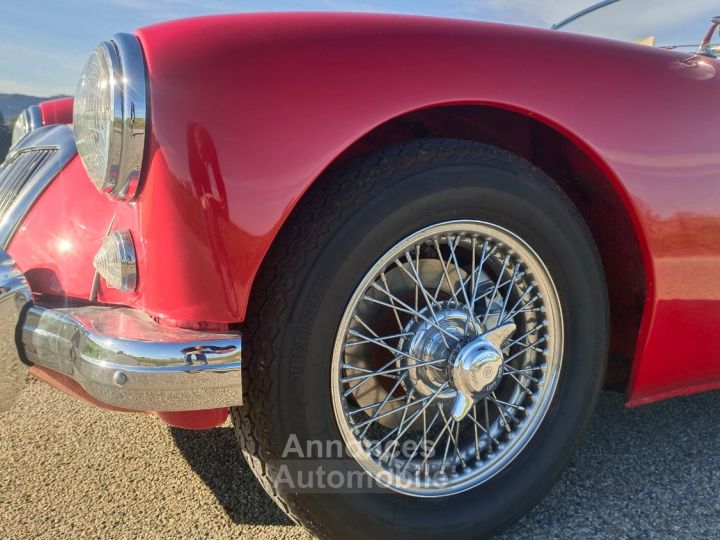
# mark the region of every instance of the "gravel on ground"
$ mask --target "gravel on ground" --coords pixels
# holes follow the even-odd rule
[[[192,432],[169,427],[149,415],[107,412],[66,396],[40,382],[32,381],[13,410],[0,415],[0,538],[137,538],[184,537],[279,539],[311,538],[301,528],[292,524],[265,494],[246,465],[229,424],[212,430]],[[719,392],[683,397],[636,409],[624,409],[622,395],[608,392],[602,394],[588,434],[575,458],[547,498],[535,510],[503,534],[501,538],[669,538],[720,537],[720,432],[718,425]]]

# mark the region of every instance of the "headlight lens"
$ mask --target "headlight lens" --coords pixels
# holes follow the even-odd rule
[[[42,126],[42,115],[40,109],[37,105],[33,105],[20,113],[15,122],[13,129],[11,143],[11,147],[16,145],[27,133]]]
[[[79,154],[90,178],[99,190],[104,190],[110,182],[109,164],[115,92],[115,81],[111,66],[109,47],[104,43],[95,49],[84,67],[76,93],[73,112],[74,131]]]
[[[78,85],[74,102],[73,119],[77,150],[90,178],[98,189],[116,198],[128,200],[137,197],[146,140],[146,115],[147,107],[146,82],[144,58],[137,38],[127,34],[118,34],[110,41],[101,43],[93,52],[85,65]]]

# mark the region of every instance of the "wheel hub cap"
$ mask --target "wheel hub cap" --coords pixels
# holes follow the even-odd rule
[[[433,314],[424,312],[429,320],[412,321],[405,329],[406,333],[412,333],[413,337],[400,347],[407,350],[407,356],[401,360],[401,365],[409,367],[407,388],[413,387],[419,396],[428,396],[434,394],[448,379],[447,369],[442,364],[438,365],[430,363],[437,359],[450,357],[453,350],[459,351],[454,341],[450,342],[449,336],[453,336],[459,339],[464,339],[467,334],[478,335],[480,327],[475,320],[471,320],[467,311],[462,310],[449,306]],[[438,399],[452,399],[456,394],[451,387],[438,393]]]
[[[502,369],[504,357],[501,348],[503,344],[516,328],[516,324],[509,323],[495,328],[460,347],[450,362],[450,373],[449,377],[452,387],[458,392],[452,407],[453,420],[460,421],[467,415],[473,404],[487,397],[496,389],[500,382],[503,374]]]

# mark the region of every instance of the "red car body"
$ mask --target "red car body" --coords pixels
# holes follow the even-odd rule
[[[43,125],[62,124],[67,124],[72,123],[72,118],[73,98],[56,98],[58,99],[47,100],[38,104],[41,114]]]
[[[210,17],[161,24],[136,31],[148,63],[151,135],[142,195],[136,202],[115,202],[96,190],[76,156],[33,207],[8,249],[26,274],[35,293],[88,299],[93,281],[92,260],[111,222],[134,233],[139,262],[137,291],[129,293],[102,287],[99,301],[138,307],[164,324],[193,328],[223,329],[243,322],[256,275],[274,238],[309,186],[324,173],[355,155],[384,144],[436,134],[486,141],[512,149],[556,178],[582,212],[600,249],[610,293],[613,330],[611,345],[630,407],[675,395],[720,387],[720,281],[720,152],[716,149],[718,124],[709,106],[720,94],[716,61],[679,52],[552,31],[476,22],[383,15],[313,14],[267,14]],[[198,427],[223,421],[223,410],[162,415],[169,421]],[[67,101],[42,112],[67,123]]]

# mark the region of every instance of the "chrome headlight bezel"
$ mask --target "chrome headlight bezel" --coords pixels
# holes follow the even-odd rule
[[[35,129],[42,127],[43,124],[41,111],[39,105],[33,105],[23,110],[18,116],[14,124],[12,134],[11,144],[10,148],[13,148],[26,135]]]
[[[122,200],[132,200],[138,197],[148,131],[148,97],[145,59],[138,39],[132,34],[116,34],[111,40],[101,43],[93,52],[84,69],[78,84],[73,110],[73,121],[78,153],[91,179],[98,189],[114,198]],[[86,110],[88,102],[101,96],[102,91],[107,91],[107,114],[101,118],[95,110]],[[108,80],[100,82],[103,89],[92,87],[89,83],[97,73],[90,73],[94,61],[108,76]],[[91,137],[93,128],[99,132],[98,126],[89,125],[91,119],[103,129],[107,141],[102,147],[94,144],[96,140]]]

